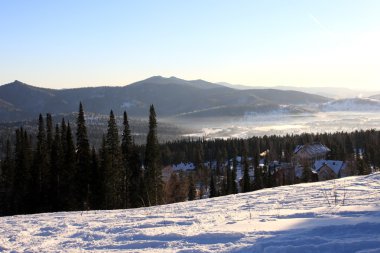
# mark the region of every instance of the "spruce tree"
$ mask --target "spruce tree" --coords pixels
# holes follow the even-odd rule
[[[370,156],[369,152],[369,148],[366,146],[363,153],[362,157],[361,161],[362,159],[363,165],[363,174],[366,175],[370,174],[372,172],[371,167]]]
[[[247,154],[247,150],[246,146],[244,146],[243,155],[243,183],[242,192],[247,192],[251,191],[251,186],[249,172],[249,164]]]
[[[12,206],[14,190],[14,183],[15,177],[14,172],[15,174],[14,161],[10,139],[7,139],[4,152],[5,155],[3,160],[1,160],[1,167],[3,184],[3,188],[5,192],[3,203],[4,204],[1,208],[0,212],[2,211],[3,213],[7,215],[12,214],[12,212],[13,206]]]
[[[51,209],[48,192],[50,192],[51,181],[51,176],[49,164],[49,156],[47,144],[46,133],[45,127],[44,120],[41,114],[39,115],[38,126],[37,141],[36,148],[34,156],[33,169],[33,187],[35,192],[37,193],[35,197],[36,197],[35,202],[38,207],[36,211],[50,211]]]
[[[254,189],[257,190],[262,189],[264,187],[263,184],[263,171],[262,173],[263,168],[260,167],[259,162],[259,158],[260,157],[256,156],[254,158]]]
[[[359,175],[366,175],[370,173],[369,171],[369,167],[365,161],[364,156],[362,157],[359,155],[357,155],[356,162],[356,173]]]
[[[269,164],[265,164],[264,166],[264,170],[266,173],[266,182],[265,184],[266,188],[270,188],[275,186],[274,178],[270,169],[268,165]]]
[[[204,151],[201,140],[197,143],[197,144],[195,148],[195,162],[196,176],[203,187],[207,187],[208,183],[208,171],[205,167],[204,164],[204,160],[205,156]]]
[[[303,169],[302,178],[302,182],[310,182],[311,180],[312,172],[310,167],[308,166],[304,166]]]
[[[147,205],[157,205],[163,203],[163,188],[161,167],[160,158],[159,148],[157,136],[157,126],[156,115],[153,104],[150,106],[149,125],[149,130],[147,140],[145,155],[145,175],[146,191],[147,189],[146,195]]]
[[[80,206],[77,201],[78,197],[75,187],[74,177],[76,173],[75,172],[75,157],[76,159],[75,150],[75,146],[73,141],[73,137],[70,124],[69,122],[66,127],[65,123],[61,128],[62,130],[66,129],[66,133],[62,135],[66,138],[62,142],[62,147],[64,147],[63,153],[64,165],[60,174],[60,194],[61,198],[60,200],[63,211],[64,210],[70,211],[75,210],[81,210]]]
[[[51,178],[51,189],[49,195],[49,199],[52,206],[52,211],[60,211],[60,203],[59,201],[61,197],[60,192],[60,185],[62,178],[60,178],[63,165],[63,152],[62,148],[60,132],[58,123],[55,128],[55,133],[54,138],[52,142],[50,154],[51,160],[50,164]]]
[[[32,177],[31,170],[32,158],[32,154],[30,140],[28,136],[27,132],[21,128],[16,130],[15,160],[14,187],[12,199],[13,204],[12,209],[15,214],[21,214],[32,213],[37,211],[36,203],[34,201],[33,196],[40,193],[34,192],[35,189],[32,186]]]
[[[101,181],[101,187],[102,191],[101,198],[99,202],[101,207],[101,209],[107,209],[111,208],[110,203],[111,193],[110,195],[111,187],[111,178],[109,177],[110,167],[110,161],[107,149],[106,143],[106,139],[105,135],[103,135],[101,145],[99,152],[100,168],[99,173],[102,180]]]
[[[49,154],[51,150],[53,141],[53,130],[54,132],[53,126],[53,122],[52,117],[50,113],[47,113],[46,116],[46,140],[47,150]],[[50,162],[50,159],[49,160]]]
[[[232,194],[236,194],[238,193],[238,189],[236,181],[237,175],[237,168],[235,167],[233,167],[231,174],[232,191]]]
[[[145,190],[143,182],[143,175],[141,165],[141,161],[140,156],[138,152],[137,147],[133,144],[130,154],[130,158],[129,171],[130,171],[128,187],[129,199],[129,207],[133,208],[138,207],[145,206],[144,200],[143,198]]]
[[[119,138],[118,134],[118,130],[115,117],[111,109],[108,125],[106,140],[106,147],[108,155],[109,161],[109,167],[107,172],[106,170],[107,185],[106,191],[108,202],[109,208],[114,209],[123,207],[123,176],[124,176],[121,156]]]
[[[217,197],[218,196],[216,186],[214,177],[213,172],[210,177],[209,192],[209,198]]]
[[[67,137],[66,139],[67,131],[67,126],[65,121],[64,118],[62,118],[61,123],[61,127],[60,131],[61,137],[60,135],[61,139],[61,143],[63,151],[67,150],[66,149]]]
[[[233,145],[232,148],[232,158],[233,156],[232,163],[231,179],[232,187],[232,192],[233,194],[237,194],[238,193],[238,189],[236,181],[237,177],[237,150],[235,145]]]
[[[93,146],[91,153],[91,161],[90,166],[89,183],[90,187],[89,192],[89,202],[91,209],[101,209],[103,208],[102,203],[104,192],[103,184],[102,180],[104,179],[104,175],[102,175],[100,168],[98,155],[97,154],[94,147]]]
[[[191,201],[196,199],[196,189],[193,177],[191,174],[189,174],[188,179],[188,200]]]
[[[48,211],[52,211],[53,209],[53,199],[52,192],[53,182],[52,169],[54,169],[51,164],[53,162],[51,157],[53,141],[53,133],[54,131],[53,126],[53,122],[52,117],[50,113],[47,113],[46,116],[46,155],[45,153],[47,164],[47,174],[46,176],[47,192],[45,195],[46,201],[46,210]]]
[[[124,110],[123,117],[123,130],[122,139],[121,150],[122,154],[123,170],[123,195],[124,199],[123,203],[123,207],[126,208],[130,207],[130,196],[129,198],[130,193],[129,190],[130,186],[129,186],[131,174],[130,165],[132,145],[133,145],[128,119],[127,113]]]
[[[220,190],[219,192],[219,196],[224,196],[229,194],[228,191],[228,184],[226,176],[223,176],[221,182]]]
[[[87,134],[87,130],[85,122],[84,113],[82,103],[79,103],[79,111],[77,119],[76,140],[76,165],[75,184],[75,188],[77,192],[77,195],[79,206],[82,210],[89,208],[89,193],[90,187],[89,180],[90,174],[89,176],[91,158],[90,151],[90,147]]]
[[[233,166],[232,168],[231,164],[229,160],[228,163],[226,170],[226,187],[225,185],[226,191],[226,195],[234,193],[233,192],[233,183],[232,174]]]

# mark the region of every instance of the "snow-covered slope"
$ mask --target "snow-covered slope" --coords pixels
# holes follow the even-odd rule
[[[380,252],[380,173],[367,176],[346,178],[338,180],[273,188],[254,192],[223,197],[140,209],[126,210],[55,213],[7,217],[0,218],[0,251],[25,252],[80,252],[84,251],[97,252],[112,252],[116,251],[131,252],[274,252]]]

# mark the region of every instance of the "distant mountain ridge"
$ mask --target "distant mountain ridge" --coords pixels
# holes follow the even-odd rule
[[[320,110],[325,111],[352,111],[363,112],[380,111],[380,101],[375,99],[369,98],[351,98],[349,99],[341,99],[332,101],[325,103],[320,106]]]
[[[154,104],[158,115],[162,117],[180,117],[184,115],[195,117],[200,115],[210,117],[222,115],[224,112],[238,116],[251,112],[260,111],[264,112],[281,108],[285,105],[296,106],[306,104],[318,104],[330,101],[330,99],[322,96],[296,91],[269,89],[257,89],[241,90],[229,88],[222,85],[200,80],[187,81],[175,77],[165,78],[159,75],[121,87],[92,87],[69,89],[49,89],[33,86],[17,81],[0,86],[0,122],[23,120],[34,118],[40,113],[62,114],[76,112],[78,108],[79,100],[83,103],[86,111],[101,114],[108,114],[111,109],[116,113],[120,114],[125,110],[133,117],[147,117],[150,104]]]
[[[274,86],[270,88],[281,90],[290,90],[303,92],[322,96],[335,99],[339,99],[359,97],[369,97],[379,93],[379,91],[371,91],[365,90],[353,89],[342,87],[309,87],[287,86]],[[268,87],[262,86],[252,86],[236,84],[232,84],[224,82],[219,82],[218,84],[231,88],[243,90],[252,89],[268,89]],[[380,99],[380,94],[378,96]]]

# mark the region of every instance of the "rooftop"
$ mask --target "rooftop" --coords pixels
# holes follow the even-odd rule
[[[336,175],[338,175],[340,171],[344,166],[345,165],[343,161],[333,160],[316,160],[314,164],[314,170],[318,172],[322,167],[326,165],[327,166],[333,170]]]
[[[314,144],[298,145],[294,150],[294,154],[305,153],[306,153],[312,156],[312,155],[316,155],[330,152],[331,150],[327,147],[324,145],[320,143],[312,143]]]

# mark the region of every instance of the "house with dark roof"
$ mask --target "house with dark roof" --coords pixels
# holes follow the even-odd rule
[[[321,160],[325,160],[327,156],[327,155],[331,150],[327,147],[324,145],[320,143],[311,143],[313,144],[299,145],[294,149],[293,153],[293,157],[292,161],[294,165],[296,165],[307,166],[312,167],[315,162],[316,161]]]

